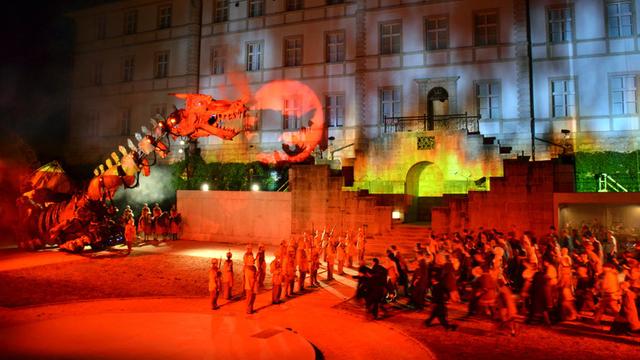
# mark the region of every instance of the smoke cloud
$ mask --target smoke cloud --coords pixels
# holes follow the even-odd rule
[[[176,195],[176,191],[173,183],[172,168],[165,166],[152,166],[150,176],[146,177],[140,174],[139,182],[139,186],[133,189],[122,189],[117,192],[114,201],[122,206],[129,204],[133,208],[140,208],[143,203],[147,203],[151,206],[156,202],[161,204],[164,210],[168,210],[169,204],[175,202]]]

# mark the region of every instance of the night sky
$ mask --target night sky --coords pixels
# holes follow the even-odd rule
[[[3,44],[5,48],[0,63],[0,105],[1,109],[0,140],[5,140],[9,134],[17,134],[35,150],[41,163],[56,159],[61,159],[65,142],[67,138],[70,103],[70,86],[73,57],[74,28],[72,19],[65,14],[76,9],[106,2],[105,0],[48,0],[44,1],[12,1],[12,11],[5,12],[5,19],[2,23]],[[6,141],[2,141],[0,153],[9,146]]]

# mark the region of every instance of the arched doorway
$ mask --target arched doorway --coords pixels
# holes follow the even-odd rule
[[[448,103],[449,96],[447,91],[442,87],[433,87],[429,92],[427,96],[428,115],[445,115],[449,114],[449,101]]]
[[[436,165],[430,162],[425,161],[414,164],[407,173],[405,184],[405,194],[411,196],[411,206],[405,217],[405,222],[430,222],[431,218],[431,207],[440,205],[444,189],[444,176],[442,170]]]

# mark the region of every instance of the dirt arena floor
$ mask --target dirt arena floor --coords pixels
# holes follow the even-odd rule
[[[0,321],[7,323],[19,322],[15,314],[32,312],[35,319],[40,306],[58,304],[73,314],[74,304],[100,299],[165,298],[169,301],[188,298],[207,302],[207,273],[211,257],[220,258],[230,249],[234,254],[236,276],[233,293],[241,294],[240,262],[244,247],[222,244],[180,241],[137,247],[129,257],[121,247],[104,252],[75,255],[56,252],[24,253],[17,250],[0,250]],[[376,322],[427,347],[437,358],[452,359],[640,359],[640,335],[618,336],[609,334],[607,323],[595,325],[585,321],[561,323],[550,326],[526,325],[519,319],[519,333],[515,338],[496,328],[496,323],[487,318],[479,317],[465,318],[465,305],[451,305],[449,319],[460,326],[457,332],[450,332],[437,325],[427,328],[421,323],[429,314],[428,308],[422,312],[412,311],[401,300],[398,304],[390,305],[386,317]],[[326,287],[301,295],[312,299],[328,292],[337,296],[324,297],[312,305],[332,308],[351,318],[365,319],[363,305],[347,299],[354,294],[354,281],[348,276],[337,276],[336,280],[326,283]],[[265,293],[271,287],[269,275],[267,275]],[[291,307],[303,306],[291,301]],[[325,320],[329,322],[341,321],[337,318]],[[318,322],[317,327],[322,328],[323,322]],[[324,270],[319,277],[324,280]],[[352,269],[347,274],[356,274]],[[402,347],[394,351],[403,352]],[[267,249],[267,255],[274,249]],[[343,358],[350,358],[346,352]]]

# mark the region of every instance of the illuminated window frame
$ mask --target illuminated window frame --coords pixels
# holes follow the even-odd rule
[[[129,136],[131,131],[130,132],[131,126],[131,107],[121,108],[121,124],[120,135],[123,136]]]
[[[476,97],[477,112],[481,117],[481,119],[489,119],[493,120],[502,118],[502,107],[501,84],[500,80],[480,80],[474,82],[475,93]],[[486,88],[485,92],[481,91]]]
[[[96,110],[91,110],[88,112],[87,119],[87,123],[85,128],[85,132],[87,136],[98,136],[99,134],[100,112]]]
[[[296,130],[301,128],[302,126],[301,122],[302,118],[301,109],[301,99],[295,95],[294,97],[283,99],[282,124],[282,130]]]
[[[99,62],[94,64],[93,69],[93,85],[97,86],[102,85],[103,81],[103,67],[104,67],[102,62]]]
[[[168,4],[164,4],[166,5],[160,5],[158,8],[158,29],[163,29],[170,28],[172,25],[172,5]]]
[[[167,113],[166,108],[167,110],[167,104],[165,103],[160,103],[156,104],[152,104],[150,113],[150,117],[154,117],[158,115],[163,116],[161,117],[166,118]]]
[[[137,28],[138,12],[137,10],[129,10],[125,12],[124,17],[124,34],[127,35],[134,34],[137,32]]]
[[[398,54],[402,52],[402,20],[395,20],[393,21],[379,23],[379,50],[381,55]]]
[[[214,8],[213,21],[214,23],[218,23],[225,22],[229,20],[229,0],[214,0]]]
[[[398,117],[402,116],[402,86],[387,86],[385,87],[380,87],[378,91],[379,95],[379,113],[380,123],[384,124],[385,115],[388,117]]]
[[[225,70],[226,60],[226,45],[219,45],[211,47],[210,54],[210,61],[211,75],[217,75],[224,74]]]
[[[605,14],[607,36],[610,38],[620,38],[631,37],[635,35],[635,8],[634,10],[635,2],[626,0],[628,1],[605,1]],[[620,10],[622,5],[626,5],[629,7],[629,11]],[[628,33],[623,33],[623,29],[628,29]]]
[[[424,18],[425,49],[428,51],[440,50],[449,48],[449,15],[435,15]],[[434,39],[429,38],[431,34],[434,34]],[[445,23],[444,27],[441,26],[441,21]],[[430,23],[435,23],[432,28]],[[442,35],[445,38],[441,39],[440,35]]]
[[[336,30],[336,31],[325,32],[325,59],[327,63],[339,63],[345,61],[346,42],[345,37],[345,30]]]
[[[284,57],[283,62],[285,67],[293,67],[302,65],[303,49],[303,35],[284,37],[284,51],[283,55]]]
[[[498,13],[498,11],[494,9],[490,9],[476,12],[473,13],[474,21],[474,46],[488,46],[497,45],[499,42],[499,35],[500,23]],[[493,39],[491,36],[491,29],[493,29],[494,33]],[[494,17],[495,21],[491,22],[490,16]]]
[[[248,17],[259,17],[264,15],[264,0],[247,0],[248,13]]]
[[[155,53],[155,58],[154,69],[154,78],[165,78],[169,76],[170,51],[163,51]]]
[[[245,47],[246,51],[245,59],[246,67],[246,71],[251,72],[258,71],[262,69],[263,57],[263,41],[254,41],[250,42],[247,42]]]
[[[133,56],[129,56],[123,59],[123,82],[129,82],[133,81],[134,77],[135,69],[135,57]]]
[[[286,11],[293,11],[302,10],[304,7],[304,1],[302,0],[286,0],[286,2],[285,7]]]
[[[609,85],[610,107],[612,115],[638,115],[638,74],[632,73],[625,74],[609,74]]]
[[[329,93],[325,95],[325,123],[327,127],[343,127],[345,118],[345,93]]]
[[[574,28],[574,10],[572,4],[564,4],[560,5],[555,5],[547,7],[546,15],[547,25],[547,38],[550,43],[557,43],[570,42],[574,40],[575,29]]]
[[[576,78],[572,77],[564,77],[560,78],[553,78],[549,79],[550,103],[551,118],[575,118],[578,112],[577,101],[576,82]]]
[[[105,15],[100,15],[96,17],[96,39],[98,40],[102,40],[106,38],[106,27],[107,23]]]

